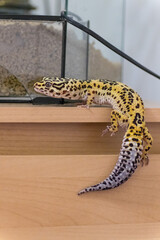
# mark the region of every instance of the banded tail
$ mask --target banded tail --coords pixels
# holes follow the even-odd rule
[[[78,193],[78,195],[80,195],[90,191],[97,191],[110,189],[118,187],[118,186],[127,181],[130,177],[135,171],[139,164],[140,163],[143,149],[143,145],[142,138],[143,136],[136,141],[135,142],[134,136],[130,137],[131,138],[126,137],[128,131],[127,131],[124,137],[119,157],[117,162],[113,170],[109,176],[109,177],[104,180],[101,182],[93,186],[85,188]]]

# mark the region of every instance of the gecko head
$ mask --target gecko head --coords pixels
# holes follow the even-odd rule
[[[52,97],[59,98],[70,98],[70,92],[68,90],[69,83],[69,79],[63,78],[56,78],[50,77],[52,78],[46,77],[44,77],[41,82],[36,82],[34,85],[34,90],[39,93]]]

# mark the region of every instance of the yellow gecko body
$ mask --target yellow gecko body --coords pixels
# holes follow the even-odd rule
[[[144,107],[143,102],[139,95],[136,92],[126,85],[120,82],[105,80],[101,79],[93,80],[84,80],[64,78],[50,78],[44,77],[42,81],[35,83],[34,87],[35,91],[52,97],[69,99],[76,100],[82,100],[87,104],[84,106],[88,107],[93,104],[101,104],[110,103],[114,109],[111,113],[111,125],[106,127],[106,129],[102,132],[103,136],[108,130],[113,134],[118,131],[118,126],[126,126],[127,130],[124,137],[120,153],[118,160],[113,170],[109,176],[103,181],[96,185],[86,188],[79,192],[79,195],[86,192],[93,191],[104,190],[113,188],[117,187],[129,179],[130,176],[132,175],[139,164],[142,163],[148,164],[148,158],[147,154],[152,144],[153,139],[148,130],[145,124],[144,117]],[[144,147],[144,142],[147,144]]]

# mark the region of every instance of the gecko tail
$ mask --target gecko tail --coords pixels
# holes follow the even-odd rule
[[[102,187],[102,183],[99,183],[99,184],[89,187],[88,187],[84,189],[79,192],[78,191],[78,195],[82,195],[83,194],[91,191],[95,191],[106,190],[106,188],[105,188]],[[110,188],[107,188],[107,190],[108,189]]]
[[[143,149],[142,141],[138,142],[133,141],[128,139],[124,137],[119,157],[117,162],[114,168],[108,178],[98,184],[94,185],[95,186],[88,187],[80,191],[78,194],[79,195],[92,191],[99,191],[111,189],[115,188],[127,181],[135,171],[139,164],[140,163]]]

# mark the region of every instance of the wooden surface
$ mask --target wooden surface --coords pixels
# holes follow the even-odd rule
[[[78,154],[78,155],[83,154],[118,154],[120,149],[125,129],[120,128],[118,133],[114,136],[111,137],[109,133],[102,137],[101,135],[102,131],[110,123],[42,123],[28,123],[22,124],[14,123],[10,123],[6,124],[2,123],[0,125],[0,154],[5,155],[50,155],[61,154],[65,155]],[[150,152],[156,154],[160,153],[160,123],[148,123],[147,125],[155,140],[152,148]]]
[[[7,156],[1,157],[0,164],[1,168],[0,173],[0,228],[37,227],[74,226],[104,225],[113,224],[120,224],[155,223],[160,221],[160,183],[160,178],[159,163],[160,155],[150,155],[150,163],[148,167],[138,168],[133,177],[120,187],[113,190],[92,193],[80,196],[76,196],[78,191],[87,186],[95,184],[107,177],[113,168],[117,160],[117,156],[109,155],[95,156],[97,155],[89,156],[74,155],[66,156]]]
[[[125,129],[121,129],[113,138],[108,134],[101,138],[101,132],[108,123],[110,116],[110,109],[106,108],[90,108],[92,110],[72,108],[47,106],[15,105],[0,104],[0,168],[0,240],[73,240],[87,240],[102,239],[116,240],[120,239],[127,240],[160,239],[160,137],[160,109],[149,109],[145,111],[146,115],[147,125],[154,139],[153,149],[150,152],[150,161],[149,166],[143,168],[139,167],[131,179],[117,189],[106,191],[90,193],[82,196],[77,196],[77,192],[83,188],[97,183],[107,177],[116,163]]]
[[[149,224],[143,223],[141,224],[115,224],[105,225],[83,226],[74,226],[52,227],[45,228],[40,227],[34,228],[14,228],[0,229],[0,239],[5,240],[54,240],[73,240],[71,239],[78,240],[116,240],[160,240],[160,223],[151,223]]]
[[[0,119],[0,123],[31,123],[29,122],[36,123],[45,123],[43,122],[49,123],[56,122],[54,123],[74,122],[78,123],[79,122],[83,123],[84,122],[91,122],[95,123],[100,122],[105,122],[110,121],[110,116],[111,108],[105,107],[92,107],[88,109],[83,108],[71,107],[64,107],[64,105],[58,106],[53,105],[47,106],[36,106],[29,104],[0,104],[0,112],[1,110]],[[160,109],[150,108],[149,109],[145,109],[145,120],[148,122],[160,122]]]

